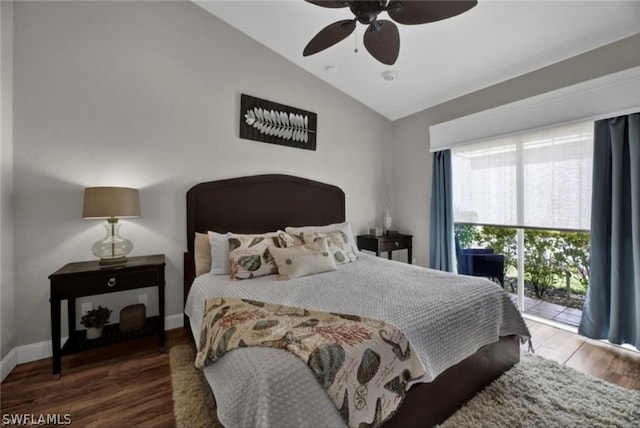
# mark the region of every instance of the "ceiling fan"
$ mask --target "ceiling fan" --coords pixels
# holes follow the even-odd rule
[[[380,1],[364,0],[357,1],[337,0],[304,0],[315,5],[328,8],[340,8],[349,7],[355,18],[337,21],[323,28],[304,48],[303,56],[312,55],[330,47],[346,38],[355,30],[357,21],[368,26],[364,35],[364,46],[373,57],[384,64],[392,65],[396,62],[399,53],[400,41],[398,29],[394,22],[387,20],[379,20],[378,15],[382,12],[387,12],[390,18],[397,23],[408,25],[422,24],[447,19],[465,12],[477,5],[477,0],[450,0],[430,1],[408,0],[384,0]]]

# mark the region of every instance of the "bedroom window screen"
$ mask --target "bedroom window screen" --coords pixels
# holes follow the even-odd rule
[[[590,230],[590,213],[593,141],[593,121],[588,121],[510,136],[495,140],[461,146],[452,149],[453,203],[455,222],[530,228]]]

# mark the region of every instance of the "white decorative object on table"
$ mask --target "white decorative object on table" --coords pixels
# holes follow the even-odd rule
[[[391,173],[385,169],[383,172],[383,181],[382,196],[384,209],[383,226],[384,233],[387,234],[391,228],[392,224],[391,205],[392,207],[392,192]]]
[[[386,211],[383,221],[384,232],[386,233],[391,229],[392,223],[392,218],[388,211],[387,213]]]

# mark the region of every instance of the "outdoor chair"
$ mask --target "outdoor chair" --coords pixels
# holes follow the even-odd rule
[[[500,285],[504,288],[504,255],[498,254],[494,254],[494,250],[490,248],[461,248],[457,236],[455,242],[458,265],[458,273],[466,275],[485,277],[498,281]]]

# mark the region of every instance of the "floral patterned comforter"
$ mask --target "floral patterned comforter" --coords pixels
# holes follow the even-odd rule
[[[215,361],[227,352],[236,348],[252,346],[271,347],[289,351],[305,362],[338,409],[343,419],[352,427],[377,427],[393,415],[405,396],[407,382],[423,375],[425,370],[416,353],[402,332],[396,327],[379,320],[351,315],[316,311],[237,298],[221,297],[206,300],[198,355],[196,357],[196,367],[201,368]]]

